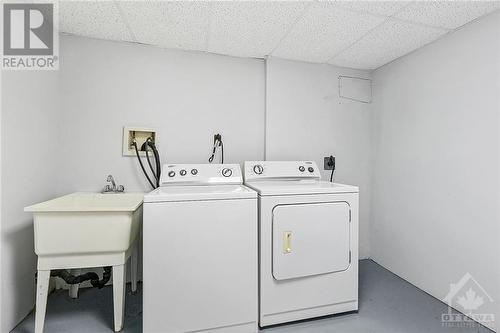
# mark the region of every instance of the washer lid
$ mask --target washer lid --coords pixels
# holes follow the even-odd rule
[[[247,182],[244,184],[255,190],[262,196],[292,195],[309,194],[324,194],[347,193],[358,193],[359,191],[358,187],[354,186],[328,182],[327,181],[305,180],[279,180],[275,181],[255,181]]]
[[[167,186],[158,188],[143,197],[145,203],[161,202],[182,201],[205,200],[217,200],[240,199],[256,198],[258,193],[243,185],[214,185],[210,186],[204,185],[202,186]]]

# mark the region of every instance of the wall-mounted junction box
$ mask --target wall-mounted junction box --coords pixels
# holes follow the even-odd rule
[[[136,156],[136,152],[133,143],[135,138],[140,156],[145,156],[145,151],[140,149],[145,142],[148,138],[152,138],[153,142],[156,144],[158,139],[156,129],[151,128],[139,127],[124,127],[123,132],[123,156]]]

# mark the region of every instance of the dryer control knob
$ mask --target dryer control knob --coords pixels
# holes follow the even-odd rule
[[[233,172],[232,169],[228,168],[224,168],[223,170],[222,168],[222,175],[225,177],[229,177],[231,176]]]
[[[259,175],[263,173],[264,169],[262,165],[255,165],[253,168],[254,173],[258,174]]]
[[[314,173],[314,168],[312,167],[308,167],[308,171],[312,173],[313,171]]]
[[[174,177],[175,175],[175,171],[169,171],[168,174],[169,177]]]
[[[181,176],[185,176],[187,172],[185,171],[187,170],[182,169],[184,170],[180,170],[180,172],[179,172]]]
[[[191,173],[192,175],[196,175],[198,172],[198,170],[196,169],[191,169]]]
[[[305,167],[303,166],[299,166],[299,170],[300,172],[304,172],[305,171]]]

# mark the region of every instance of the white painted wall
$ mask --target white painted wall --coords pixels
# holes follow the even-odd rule
[[[497,178],[498,185],[497,206],[497,215],[500,221],[500,177]],[[498,152],[497,153],[497,162],[500,166],[500,130],[497,133],[497,141],[498,139],[497,148]],[[498,264],[497,271],[497,285],[500,285],[500,264]],[[497,304],[497,309],[495,317],[500,321],[500,303]],[[497,82],[500,82],[500,66],[497,66]],[[500,241],[497,241],[497,253],[499,259],[500,257]],[[497,86],[497,98],[500,99],[500,83]],[[497,35],[497,45],[500,45],[500,32]],[[500,300],[500,286],[496,297],[497,300]],[[498,228],[497,232],[497,239],[500,239],[500,228]],[[500,116],[497,117],[498,128],[500,129],[500,120]],[[497,12],[497,20],[500,20],[500,14]],[[500,108],[498,108],[498,113],[500,113]],[[499,325],[497,321],[497,327]]]
[[[214,133],[222,133],[226,163],[240,163],[246,160],[258,160],[264,157],[264,120],[265,92],[264,87],[265,69],[263,60],[238,58],[201,53],[168,50],[155,47],[106,41],[70,36],[61,36],[60,41],[61,62],[60,67],[62,139],[59,152],[63,157],[59,172],[57,191],[60,195],[76,191],[100,191],[104,185],[108,174],[113,174],[118,183],[124,185],[127,191],[151,191],[136,158],[122,156],[122,140],[123,126],[155,127],[158,132],[158,147],[163,163],[206,163],[211,153]]]
[[[1,178],[1,247],[2,262],[1,279],[1,332],[9,332],[34,306],[34,279],[36,268],[36,260],[33,244],[33,229],[31,215],[23,212],[24,207],[37,202],[49,199],[55,195],[57,181],[58,139],[58,73],[45,71],[4,71],[2,75],[1,146],[2,159]]]
[[[371,251],[374,260],[435,297],[443,299],[449,290],[449,284],[457,282],[466,272],[470,272],[498,303],[500,299],[498,268],[500,258],[497,245],[500,241],[498,204],[499,200],[499,87],[500,45],[498,38],[500,27],[500,13],[496,12],[459,30],[415,52],[373,72],[376,151],[373,176]],[[481,307],[481,313],[493,313],[494,307],[490,304]]]
[[[2,223],[2,205],[3,197],[1,189],[2,187],[2,150],[1,146],[2,136],[2,113],[3,115],[2,93],[3,71],[0,71],[0,278],[1,280],[2,272],[2,244],[3,244],[2,239],[1,227]],[[2,297],[3,293],[2,292],[3,287],[0,283],[0,329],[4,328],[3,327],[2,322],[3,322],[1,312],[2,314]]]
[[[11,330],[33,307],[36,260],[33,250],[33,229],[31,216],[22,212],[24,206],[74,191],[99,191],[104,184],[107,173],[112,173],[128,191],[150,191],[135,158],[122,156],[122,126],[127,125],[153,126],[158,129],[162,162],[205,163],[211,151],[213,134],[218,132],[223,134],[226,162],[242,162],[246,159],[255,160],[264,158],[264,138],[265,72],[263,60],[234,58],[200,53],[172,51],[152,47],[103,41],[69,36],[60,36],[60,54],[61,64],[59,72],[5,72],[2,79],[2,115],[1,132],[2,170],[2,309],[2,333]]]
[[[99,191],[105,183],[107,174],[112,174],[129,191],[150,190],[135,157],[122,157],[122,128],[126,125],[138,125],[157,128],[159,137],[158,146],[163,163],[207,163],[213,143],[213,134],[221,132],[224,142],[225,162],[230,163],[263,158],[264,144],[264,60],[236,58],[209,54],[167,50],[154,47],[89,39],[71,36],[61,36],[61,100],[63,129],[62,133],[63,143],[60,152],[64,158],[59,175],[58,190],[60,194],[80,190]]]
[[[266,156],[268,160],[314,160],[323,170],[323,156],[336,155],[336,182],[356,185],[360,186],[360,258],[369,257],[370,172],[371,150],[371,105],[339,98],[338,91],[338,76],[341,75],[370,78],[370,74],[366,72],[339,68],[329,65],[313,64],[272,58],[267,61],[266,96]],[[322,170],[322,179],[329,179],[331,172]]]

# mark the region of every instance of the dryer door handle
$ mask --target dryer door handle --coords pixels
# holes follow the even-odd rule
[[[284,254],[288,254],[292,252],[292,247],[291,249],[292,241],[292,232],[290,231],[285,231],[283,235],[283,252]]]

